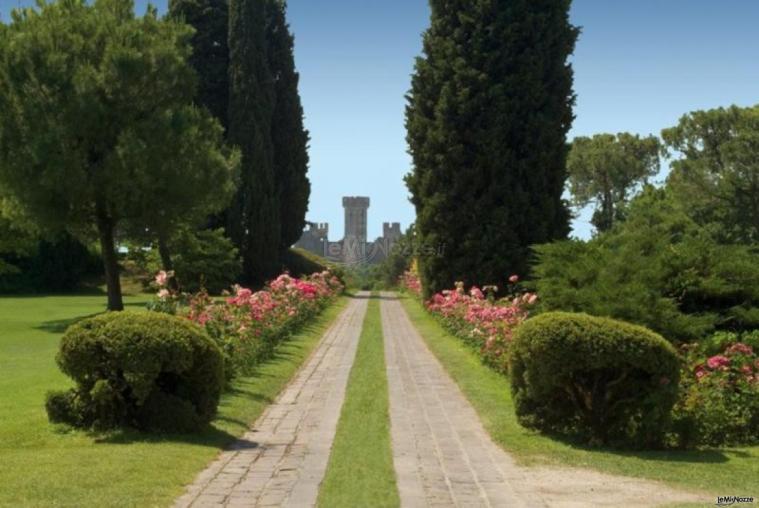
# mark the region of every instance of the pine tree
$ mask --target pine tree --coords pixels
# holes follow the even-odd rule
[[[228,35],[229,8],[228,0],[169,0],[169,14],[172,18],[184,21],[195,29],[191,42],[193,49],[189,62],[198,74],[197,103],[207,108],[221,123],[226,130],[228,123],[229,97],[229,58]]]
[[[308,166],[308,146],[309,136],[304,127],[302,106],[298,90],[299,76],[295,68],[293,51],[294,40],[286,21],[286,3],[282,0],[269,0],[269,9],[267,39],[268,45],[268,58],[274,83],[275,103],[271,125],[274,156],[274,166],[280,201],[281,233],[281,247],[284,252],[299,239],[304,228],[310,193],[310,183],[307,176]]]
[[[279,261],[281,240],[280,211],[277,185],[274,170],[274,150],[272,142],[272,120],[275,99],[274,82],[268,62],[266,37],[267,27],[267,0],[231,0],[229,21],[230,79],[229,141],[241,149],[242,159],[240,188],[228,214],[228,233],[241,252],[245,282],[259,285],[277,273],[280,267]]]
[[[424,36],[424,56],[417,59],[406,113],[407,137],[415,168],[406,178],[417,213],[417,230],[421,247],[420,267],[427,294],[441,290],[460,280],[468,284],[502,284],[512,273],[527,274],[530,257],[530,246],[566,236],[569,231],[569,211],[562,197],[566,178],[567,134],[573,119],[572,69],[568,62],[579,31],[569,23],[568,13],[571,0],[432,0],[431,26]]]

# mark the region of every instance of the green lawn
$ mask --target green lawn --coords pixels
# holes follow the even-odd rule
[[[512,454],[523,464],[559,464],[592,468],[611,473],[660,480],[671,485],[722,495],[752,496],[759,497],[759,447],[750,447],[695,451],[619,452],[587,449],[552,439],[524,429],[517,424],[507,379],[482,365],[477,355],[460,341],[446,332],[413,298],[403,298],[403,304],[430,348],[462,390],[478,412],[486,428],[496,442]]]
[[[371,299],[359,343],[356,359],[351,371],[345,399],[327,471],[319,493],[318,504],[322,507],[399,507],[399,498],[395,481],[390,439],[387,378],[385,369],[383,336],[378,299]]]
[[[218,417],[207,432],[192,436],[148,436],[130,432],[94,435],[49,424],[43,407],[45,394],[48,390],[68,387],[68,379],[58,371],[54,359],[61,334],[71,320],[103,311],[104,296],[56,296],[52,297],[0,298],[0,506],[167,506],[199,472],[213,459],[220,449],[242,434],[286,384],[317,343],[323,333],[347,302],[345,298],[329,309],[315,322],[283,346],[275,358],[261,367],[254,377],[239,380],[223,398]],[[128,297],[125,302],[130,306],[142,306],[148,297]]]

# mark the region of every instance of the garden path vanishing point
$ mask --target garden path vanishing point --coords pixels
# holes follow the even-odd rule
[[[269,406],[248,432],[229,449],[221,454],[188,488],[186,493],[174,503],[176,507],[226,506],[233,507],[256,506],[283,506],[306,507],[315,505],[320,484],[325,473],[345,394],[348,377],[355,358],[359,338],[367,308],[369,294],[364,292],[351,300],[346,308],[325,333],[314,352],[273,404]]]
[[[660,483],[632,478],[616,476],[579,468],[521,467],[489,437],[474,409],[428,348],[398,300],[391,293],[383,293],[381,308],[389,392],[393,456],[401,502],[404,507],[581,507],[610,506],[640,507],[685,502],[703,502],[708,498],[674,490]]]

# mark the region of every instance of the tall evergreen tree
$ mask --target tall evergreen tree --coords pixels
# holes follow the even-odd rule
[[[280,267],[281,230],[279,196],[274,168],[274,149],[272,141],[272,121],[275,97],[273,79],[268,61],[267,46],[267,0],[231,0],[229,20],[230,78],[229,141],[241,149],[242,156],[240,188],[228,214],[228,233],[240,250],[243,261],[244,277],[247,283],[260,284],[276,273]]]
[[[579,32],[570,24],[568,14],[571,0],[431,0],[431,25],[424,36],[424,55],[417,59],[406,114],[409,145],[415,168],[406,178],[417,213],[417,231],[421,247],[420,266],[426,293],[439,291],[460,280],[468,284],[502,283],[511,273],[527,273],[531,246],[567,236],[570,214],[562,196],[566,178],[567,134],[573,120],[573,72],[568,62]]]
[[[308,153],[309,134],[304,127],[302,106],[298,90],[299,76],[296,70],[293,52],[294,40],[286,20],[286,2],[282,0],[269,0],[269,8],[267,38],[268,46],[268,58],[274,83],[275,103],[271,125],[275,172],[280,202],[281,232],[281,248],[285,251],[297,241],[303,232],[310,194],[310,183],[307,175],[309,158]]]
[[[173,18],[182,21],[196,29],[191,42],[193,50],[189,62],[198,74],[197,102],[208,109],[226,129],[228,125],[229,95],[229,49],[228,44],[229,0],[169,0],[169,15]]]

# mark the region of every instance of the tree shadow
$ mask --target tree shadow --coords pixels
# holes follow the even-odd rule
[[[661,462],[706,463],[725,463],[730,461],[730,457],[725,453],[730,453],[738,457],[750,457],[751,454],[735,449],[716,449],[712,448],[696,449],[683,449],[671,448],[640,450],[589,445],[576,436],[568,436],[552,433],[541,433],[541,435],[562,443],[574,449],[595,454],[632,458],[648,461]]]
[[[65,332],[68,327],[81,321],[101,314],[100,312],[92,314],[65,319],[53,320],[45,321],[35,326],[34,329],[40,330],[45,332],[59,334]]]
[[[209,446],[221,449],[227,448],[239,438],[225,431],[219,429],[209,424],[201,431],[197,433],[152,433],[144,432],[134,429],[123,429],[105,432],[88,431],[87,435],[92,438],[95,444],[121,445],[144,444],[173,443],[182,443]]]

